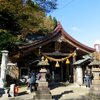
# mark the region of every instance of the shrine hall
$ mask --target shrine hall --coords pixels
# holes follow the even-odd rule
[[[19,57],[17,60],[18,69],[19,73],[19,78],[24,75],[25,76],[26,76],[30,73],[29,72],[33,70],[36,73],[38,73],[41,67],[45,67],[49,72],[51,76],[51,81],[60,82],[58,81],[67,82],[65,81],[72,82],[76,82],[79,84],[83,84],[83,76],[87,66],[90,63],[91,59],[90,53],[91,55],[94,51],[95,53],[95,49],[87,46],[81,43],[75,39],[66,32],[65,31],[60,23],[58,21],[57,27],[50,33],[45,36],[41,34],[38,35],[36,34],[28,36],[26,39],[27,42],[23,44],[20,44],[18,45]],[[44,63],[39,65],[40,61],[44,61]]]

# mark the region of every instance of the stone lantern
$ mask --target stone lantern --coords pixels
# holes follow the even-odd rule
[[[47,71],[45,67],[46,66],[50,64],[48,62],[44,60],[44,57],[42,57],[41,60],[37,65],[37,66],[41,66],[42,67],[39,72],[41,76],[40,80],[38,82],[38,88],[37,86],[36,96],[33,98],[36,100],[49,100],[47,99],[52,100],[52,95],[50,93],[50,89],[48,87],[48,82],[46,80],[46,75]]]
[[[91,66],[92,66],[92,70],[93,76],[94,77],[92,81],[92,84],[90,88],[90,96],[95,99],[98,100],[100,100],[100,62],[95,59],[88,65]]]

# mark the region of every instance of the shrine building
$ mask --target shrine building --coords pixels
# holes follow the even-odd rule
[[[33,70],[34,72],[38,73],[40,69],[40,68],[44,66],[45,68],[49,70],[51,76],[51,80],[58,82],[58,81],[67,82],[65,81],[71,82],[75,82],[79,84],[83,84],[83,78],[84,72],[88,64],[90,63],[91,59],[90,54],[96,51],[95,50],[94,48],[91,48],[83,44],[76,40],[66,32],[64,30],[60,23],[58,22],[57,26],[54,30],[54,31],[49,34],[45,35],[47,36],[40,35],[36,35],[30,36],[26,38],[27,43],[21,44],[18,46],[19,52],[19,57],[17,61],[17,63],[19,70],[19,78],[24,75],[25,76],[26,76],[30,73],[29,72]],[[46,62],[47,63],[42,66],[42,63],[40,66],[39,64],[41,60]]]

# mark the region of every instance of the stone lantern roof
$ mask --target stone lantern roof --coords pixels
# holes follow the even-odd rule
[[[100,65],[100,61],[99,61],[95,59],[88,65],[91,66],[99,66]]]

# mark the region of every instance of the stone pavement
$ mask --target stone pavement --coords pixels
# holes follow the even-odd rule
[[[56,88],[52,89],[51,88],[51,93],[54,99],[57,100],[83,100],[88,99],[86,100],[91,100],[91,99],[87,97],[87,96],[89,92],[90,88],[88,88],[84,86],[79,86],[75,84],[72,84],[68,86],[60,86]]]
[[[67,86],[61,83],[54,83],[50,85],[50,91],[53,97],[53,100],[93,100],[89,98],[85,99],[82,98],[84,97],[85,98],[89,92],[90,89],[83,86],[79,86],[75,84],[72,84]],[[0,98],[0,100],[34,100],[32,99],[35,94],[35,92],[28,94],[27,94],[26,90],[27,92],[27,88],[25,87],[21,87],[23,88],[19,88],[19,96],[18,96],[14,98],[13,97],[9,98],[5,97],[4,98]]]

